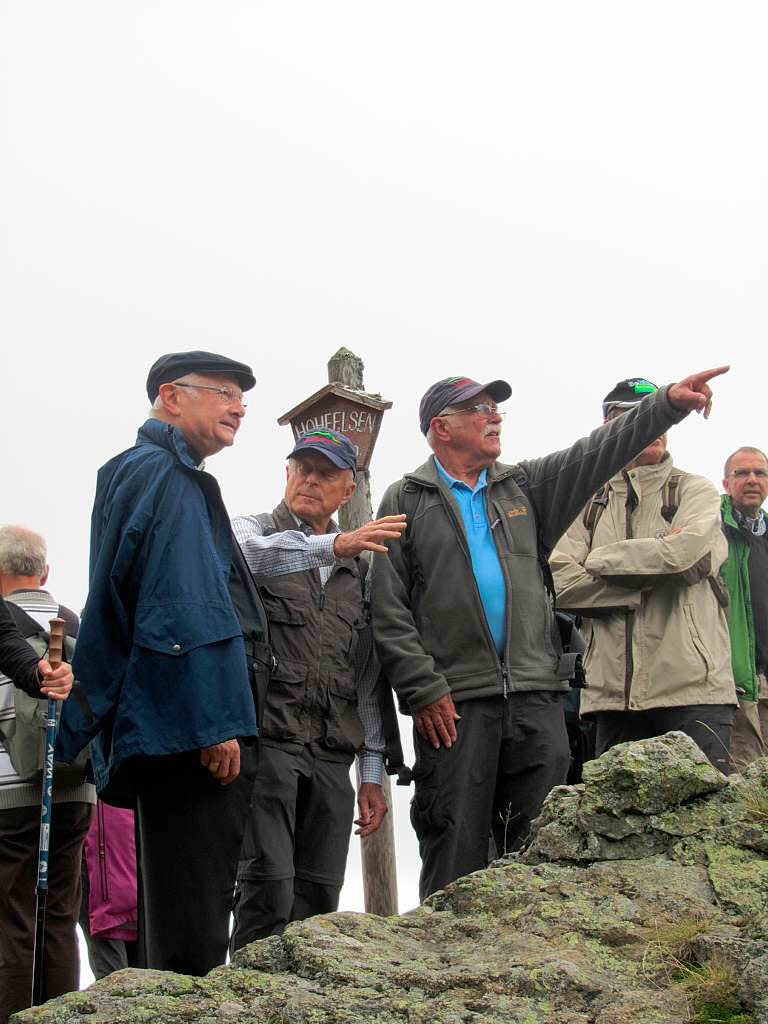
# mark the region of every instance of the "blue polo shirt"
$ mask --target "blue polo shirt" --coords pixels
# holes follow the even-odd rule
[[[435,456],[435,462],[440,476],[450,489],[460,508],[468,541],[473,570],[486,616],[487,622],[500,658],[504,657],[505,627],[506,585],[488,517],[486,503],[487,471],[483,469],[473,490],[464,482],[451,477]]]

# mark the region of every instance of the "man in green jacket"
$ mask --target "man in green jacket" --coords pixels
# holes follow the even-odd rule
[[[401,711],[414,717],[415,789],[411,818],[418,836],[422,863],[420,894],[422,899],[456,878],[487,865],[491,835],[500,854],[520,846],[549,789],[565,780],[569,757],[562,698],[569,682],[547,583],[552,584],[546,557],[590,496],[618,470],[693,408],[706,413],[712,396],[706,381],[728,368],[721,367],[658,390],[625,415],[560,452],[513,466],[500,464],[502,414],[497,405],[512,393],[505,380],[483,384],[460,376],[439,381],[424,394],[420,407],[420,427],[434,453],[422,466],[388,488],[378,514],[407,513],[406,539],[392,542],[388,558],[374,557],[372,605],[374,631],[382,666],[398,696]]]
[[[732,737],[732,760],[736,771],[757,758],[768,755],[768,592],[768,524],[762,505],[768,495],[768,460],[761,449],[743,446],[729,456],[725,464],[723,485],[725,492],[721,500],[722,521],[729,551],[721,573],[730,594],[729,621],[733,672],[739,701]]]

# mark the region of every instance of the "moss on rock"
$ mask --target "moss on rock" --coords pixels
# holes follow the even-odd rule
[[[343,912],[292,924],[283,935],[252,944],[236,954],[232,962],[201,979],[140,970],[121,971],[92,986],[16,1016],[15,1024],[176,1024],[180,1022],[260,1024],[694,1024],[698,1012],[683,973],[723,964],[733,977],[733,1024],[742,1013],[754,1024],[768,1024],[768,861],[764,858],[766,834],[761,809],[768,800],[768,761],[729,781],[708,766],[686,736],[671,735],[617,748],[587,767],[584,786],[559,788],[550,794],[525,849],[447,887],[411,913],[391,919]]]

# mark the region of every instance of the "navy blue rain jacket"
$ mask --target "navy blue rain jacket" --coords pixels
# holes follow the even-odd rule
[[[94,737],[94,770],[98,789],[104,789],[120,762],[137,755],[152,756],[198,749],[232,738],[257,736],[256,714],[247,669],[242,633],[228,590],[232,542],[231,528],[216,480],[196,467],[197,457],[178,428],[150,419],[140,428],[135,446],[112,459],[99,470],[91,527],[90,587],[72,667],[86,700],[69,699],[64,705],[56,755],[68,762]]]

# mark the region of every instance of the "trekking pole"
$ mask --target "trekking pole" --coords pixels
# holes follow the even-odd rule
[[[45,749],[42,785],[41,816],[36,893],[36,925],[33,958],[32,1007],[42,1003],[45,914],[48,889],[48,870],[51,826],[54,750],[57,725],[57,701],[49,697],[47,704]],[[63,649],[65,622],[62,618],[52,618],[50,622],[49,633],[50,639],[47,659],[52,669],[58,668],[63,659]]]

